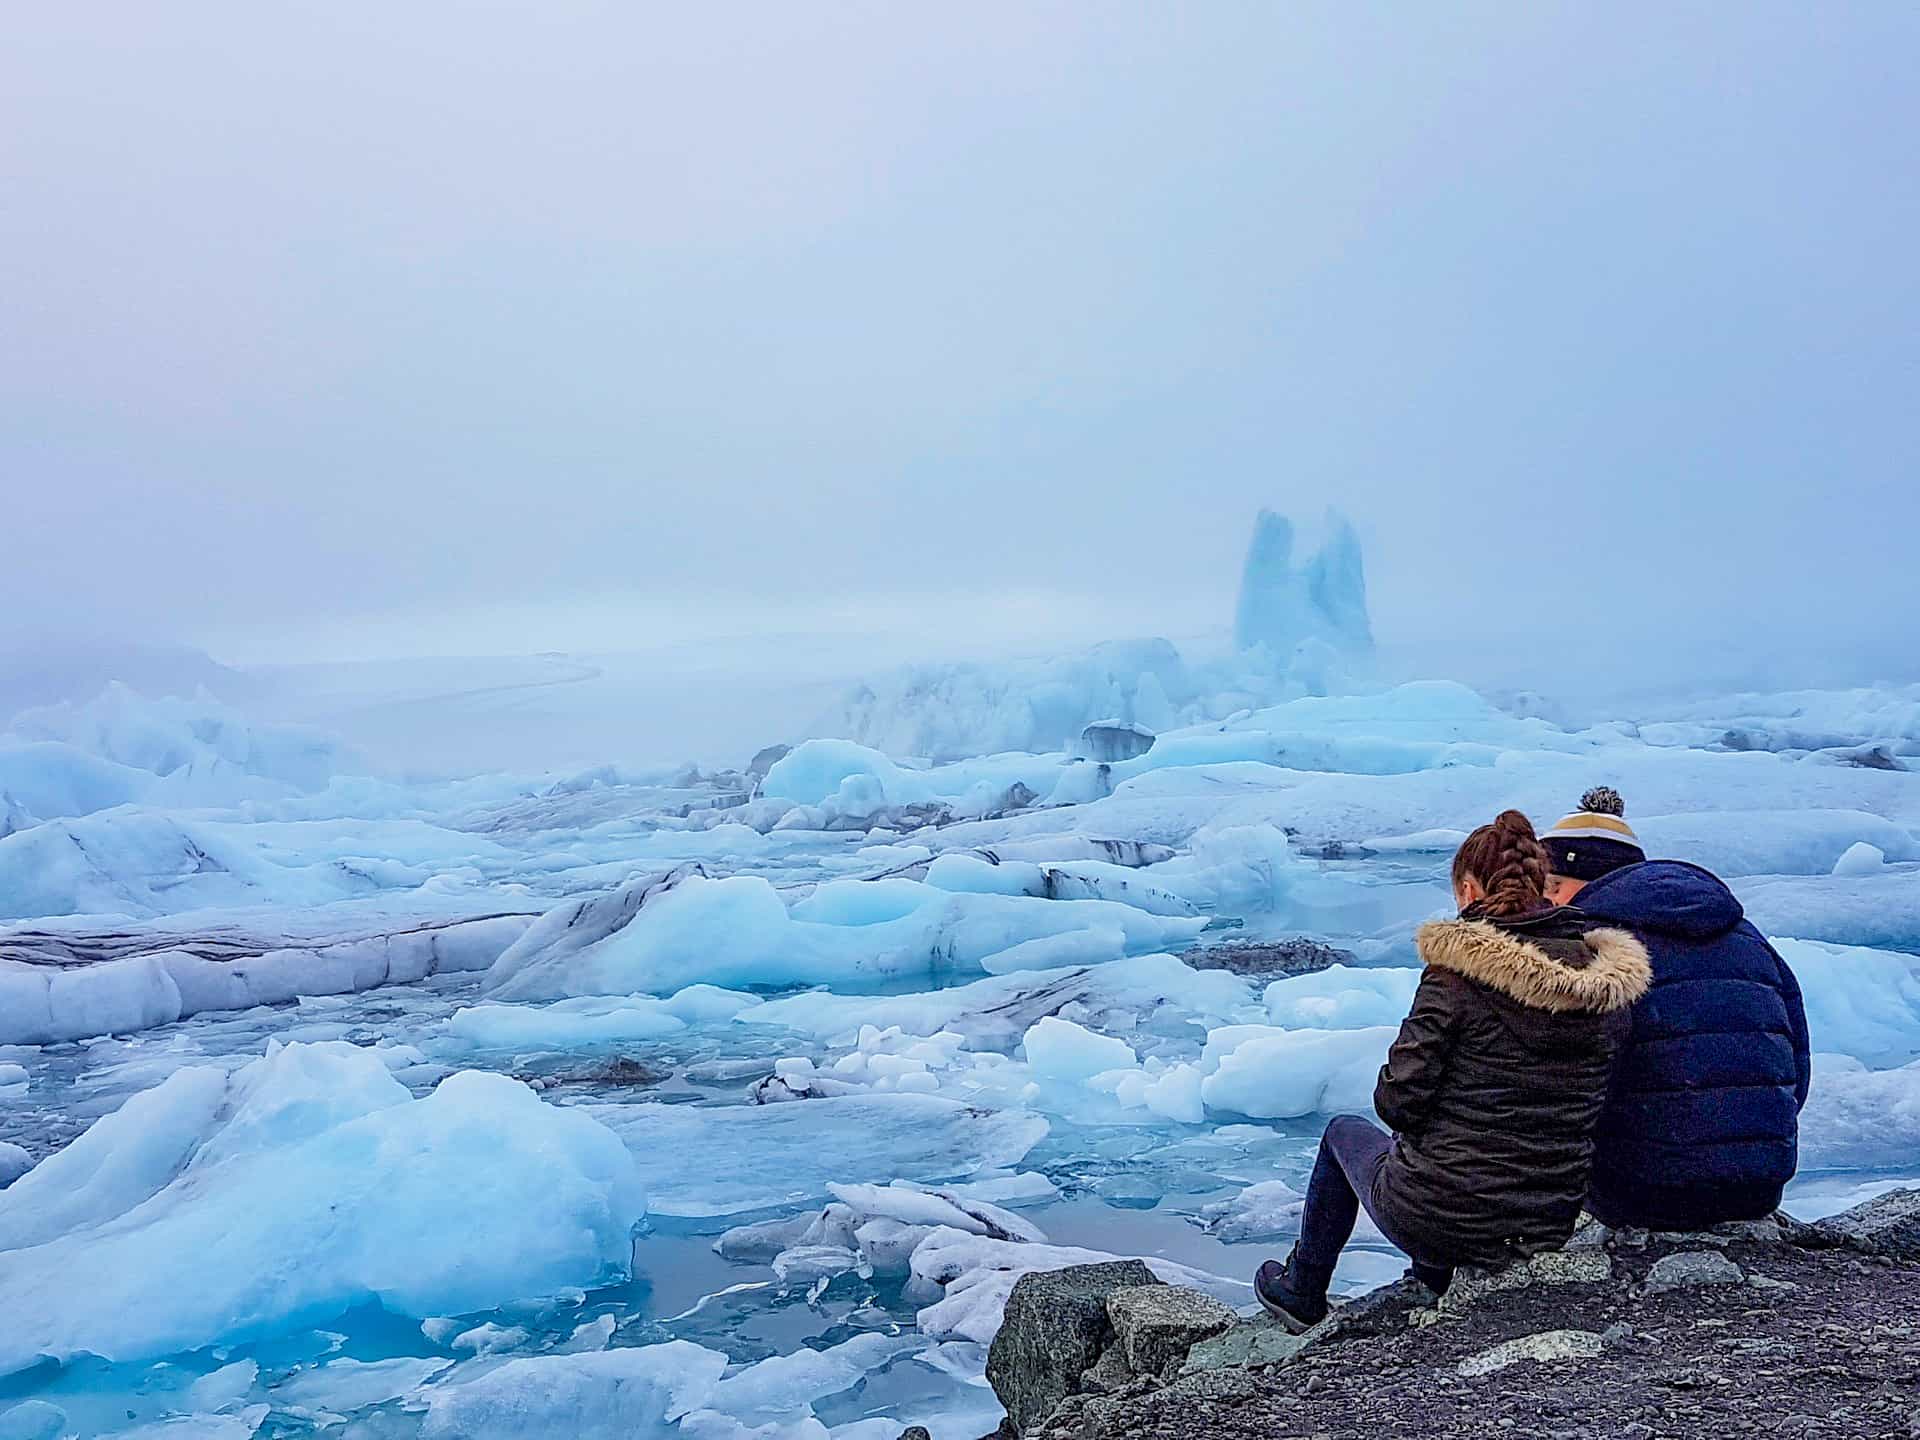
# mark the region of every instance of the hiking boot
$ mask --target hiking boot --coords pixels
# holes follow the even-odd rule
[[[1325,1318],[1328,1312],[1326,1292],[1331,1275],[1319,1276],[1306,1273],[1309,1268],[1299,1264],[1296,1254],[1290,1254],[1285,1264],[1269,1260],[1261,1265],[1254,1278],[1254,1290],[1263,1308],[1293,1334],[1302,1333]]]
[[[1452,1266],[1437,1266],[1414,1260],[1405,1273],[1423,1285],[1436,1296],[1445,1296],[1452,1282],[1454,1271]]]

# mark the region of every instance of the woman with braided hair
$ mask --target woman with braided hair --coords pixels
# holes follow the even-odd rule
[[[1647,954],[1637,938],[1545,900],[1549,857],[1524,814],[1510,810],[1472,832],[1453,860],[1452,881],[1459,917],[1421,925],[1415,940],[1424,969],[1411,1009],[1378,1077],[1373,1106],[1393,1135],[1361,1116],[1338,1116],[1328,1125],[1308,1187],[1299,1240],[1287,1261],[1262,1264],[1254,1285],[1265,1308],[1294,1331],[1324,1319],[1331,1273],[1363,1206],[1384,1234],[1413,1259],[1413,1273],[1436,1291],[1445,1289],[1457,1264],[1499,1265],[1566,1242],[1588,1191],[1595,1126],[1605,1101],[1612,1059],[1630,1008],[1651,983]]]

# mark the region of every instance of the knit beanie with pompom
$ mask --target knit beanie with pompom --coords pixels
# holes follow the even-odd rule
[[[1583,881],[1593,881],[1615,870],[1648,859],[1635,833],[1624,819],[1624,803],[1618,791],[1608,786],[1596,786],[1582,795],[1578,811],[1568,814],[1538,836],[1548,854],[1549,868],[1552,874]]]

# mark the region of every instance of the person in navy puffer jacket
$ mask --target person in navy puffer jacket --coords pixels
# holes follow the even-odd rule
[[[1807,1097],[1810,1073],[1808,1033],[1801,990],[1790,968],[1749,921],[1729,888],[1709,871],[1680,861],[1648,861],[1627,825],[1618,793],[1603,786],[1584,795],[1581,809],[1540,836],[1550,859],[1549,899],[1636,934],[1650,953],[1653,987],[1633,1006],[1631,1035],[1622,1047],[1597,1133],[1590,1210],[1607,1225],[1682,1230],[1763,1217],[1775,1209],[1796,1167],[1798,1114]]]

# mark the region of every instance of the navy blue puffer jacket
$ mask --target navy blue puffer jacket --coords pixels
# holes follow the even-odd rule
[[[1652,861],[1621,868],[1586,886],[1572,902],[1585,915],[1635,932],[1649,950],[1653,987],[1633,1007],[1631,1036],[1619,1054],[1609,1099],[1597,1132],[1591,1210],[1609,1224],[1681,1229],[1765,1215],[1778,1206],[1783,1186],[1796,1169],[1798,1113],[1806,1098],[1810,1074],[1808,1034],[1800,987],[1788,966],[1753,926],[1726,885],[1704,869],[1683,862]]]

